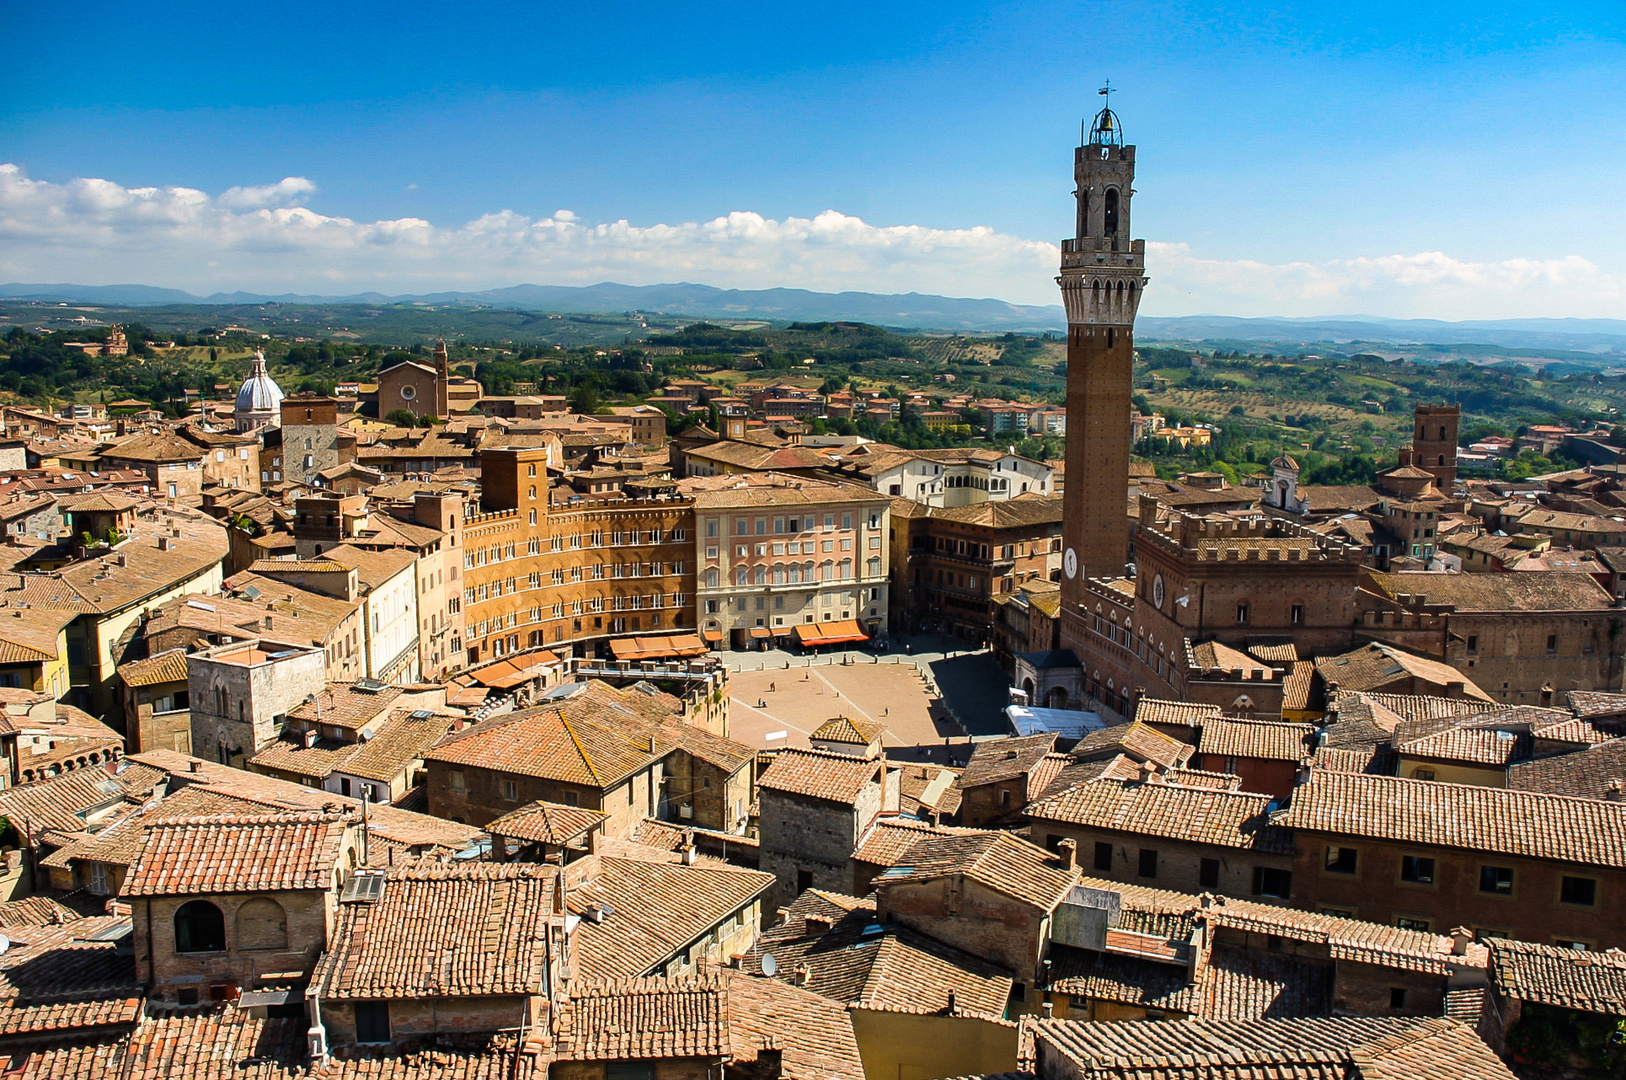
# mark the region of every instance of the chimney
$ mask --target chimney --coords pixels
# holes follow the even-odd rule
[[[1054,1006],[1052,1001],[1046,1000],[1041,1005],[1042,1016],[1047,1019],[1053,1018],[1054,1012]]]
[[[1302,786],[1308,783],[1312,777],[1313,765],[1313,758],[1306,756],[1299,761],[1295,775],[1295,787]]]
[[[170,537],[161,535],[158,539],[158,550],[163,551],[170,551],[172,546]]]
[[[1623,786],[1621,780],[1615,779],[1610,782],[1606,789],[1605,798],[1608,801],[1617,803],[1622,801],[1623,795]]]
[[[193,773],[197,773],[201,772],[202,761],[198,759],[193,759],[188,762],[189,772]]]
[[[809,969],[805,966],[800,966],[793,971],[791,977],[791,981],[793,985],[801,987],[806,985],[810,974]]]
[[[1077,844],[1075,840],[1069,838],[1059,841],[1057,852],[1063,871],[1071,871],[1077,868]]]
[[[1471,929],[1459,926],[1450,931],[1450,936],[1452,940],[1452,955],[1461,956],[1465,955],[1468,947],[1473,941],[1475,935]]]

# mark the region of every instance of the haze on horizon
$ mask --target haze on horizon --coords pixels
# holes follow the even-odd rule
[[[1573,4],[1554,14],[1512,4],[1062,4],[576,5],[287,4],[270,11],[172,3],[163,12],[101,0],[83,5],[16,5],[0,88],[0,280],[96,284],[136,282],[197,292],[414,293],[537,284],[700,282],[721,287],[918,292],[1055,304],[1056,241],[1071,230],[1071,149],[1106,77],[1139,161],[1135,233],[1149,240],[1146,315],[1320,316],[1353,313],[1406,318],[1611,317],[1626,311],[1626,114],[1626,14],[1617,4]]]

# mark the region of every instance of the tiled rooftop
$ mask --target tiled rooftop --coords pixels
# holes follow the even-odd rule
[[[297,890],[324,890],[333,887],[345,832],[352,822],[349,816],[316,811],[258,815],[224,815],[157,822],[148,827],[148,836],[140,858],[124,883],[124,895],[147,896]]]
[[[1193,787],[1159,782],[1127,782],[1110,779],[1083,782],[1064,791],[1050,793],[1026,809],[1027,816],[1038,822],[1050,821],[1131,834],[1156,836],[1189,842],[1268,851],[1291,850],[1291,842],[1268,823],[1267,810],[1273,799],[1267,794]]]
[[[761,897],[774,883],[774,875],[706,859],[692,865],[590,854],[569,864],[569,911],[581,917],[593,904],[609,911],[602,922],[579,921],[572,935],[573,960],[581,977],[593,979],[616,979],[655,974],[660,965]]]
[[[1507,939],[1492,939],[1486,943],[1490,953],[1492,982],[1503,996],[1569,1009],[1620,1016],[1626,1015],[1626,953],[1619,950],[1589,952]]]
[[[456,863],[410,867],[388,871],[378,900],[341,903],[331,945],[318,964],[311,981],[324,999],[433,998],[539,994],[544,990],[549,924],[558,892],[557,867],[529,864]]]
[[[759,787],[765,791],[775,791],[852,805],[866,786],[875,781],[884,766],[881,761],[816,750],[787,749],[778,753],[759,779]]]
[[[1331,1018],[1239,1021],[1195,1020],[1174,1023],[1035,1020],[1033,1032],[1043,1073],[1046,1054],[1059,1053],[1072,1061],[1071,1074],[1079,1080],[1268,1080],[1447,1080],[1512,1080],[1512,1075],[1470,1029],[1447,1019]]]
[[[724,982],[719,974],[706,974],[675,979],[579,980],[571,986],[571,1000],[562,1011],[557,1048],[557,1056],[563,1061],[625,1061],[639,1059],[728,1057],[731,1049]]]
[[[1307,754],[1314,728],[1311,724],[1216,717],[1201,721],[1201,738],[1197,748],[1203,755],[1291,761],[1296,763]]]
[[[1355,774],[1312,772],[1309,782],[1299,787],[1280,823],[1293,829],[1529,857],[1586,865],[1626,869],[1626,804],[1495,788]]]
[[[878,889],[961,874],[985,887],[1047,911],[1053,910],[1078,879],[1077,870],[1065,870],[1051,853],[1008,832],[980,831],[960,835],[924,836],[875,881]]]

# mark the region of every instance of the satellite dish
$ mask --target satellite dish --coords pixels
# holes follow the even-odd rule
[[[764,953],[761,959],[761,969],[764,975],[770,977],[774,977],[778,971],[778,966],[777,962],[771,953]]]
[[[10,938],[3,934],[0,934],[0,955],[2,955],[10,949],[11,943]]]

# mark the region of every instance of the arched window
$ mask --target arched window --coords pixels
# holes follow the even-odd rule
[[[236,943],[238,948],[248,950],[287,949],[286,915],[281,905],[271,898],[258,897],[247,901],[238,908],[236,915]]]
[[[718,584],[718,574],[716,569],[709,569],[707,572],[707,586],[710,588],[716,588]]]
[[[181,906],[174,915],[175,947],[176,952],[208,952],[225,951],[224,917],[220,909],[211,902],[203,900],[192,900]]]
[[[762,566],[757,566],[754,571],[754,584],[761,585],[766,583],[766,569]]]
[[[1115,237],[1118,231],[1119,207],[1119,191],[1115,188],[1109,188],[1105,194],[1104,205],[1104,237]]]
[[[736,581],[737,585],[743,586],[748,583],[748,570],[744,567],[739,567],[736,572]]]
[[[1068,708],[1068,697],[1066,689],[1058,686],[1051,689],[1047,695],[1046,704],[1047,708],[1062,710]]]

